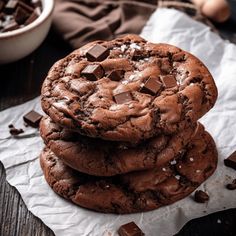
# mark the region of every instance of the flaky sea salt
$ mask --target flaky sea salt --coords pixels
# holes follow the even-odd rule
[[[175,159],[169,163],[172,165],[175,165],[177,163]]]
[[[142,48],[140,46],[135,43],[131,43],[133,44],[130,44],[130,48],[135,49],[141,50],[140,49]]]

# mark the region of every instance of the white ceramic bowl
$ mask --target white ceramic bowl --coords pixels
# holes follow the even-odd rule
[[[0,33],[0,64],[8,63],[11,62],[16,61],[28,55],[38,47],[42,43],[46,36],[49,30],[51,24],[52,18],[52,14],[54,6],[54,0],[42,0],[42,12],[38,18],[34,21],[28,25],[22,28],[8,32]]]

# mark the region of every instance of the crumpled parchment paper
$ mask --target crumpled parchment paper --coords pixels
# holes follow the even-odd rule
[[[19,191],[25,203],[30,211],[37,216],[59,236],[83,236],[99,236],[104,235],[108,236],[117,235],[116,231],[120,225],[134,220],[148,236],[164,236],[173,235],[189,220],[221,209],[236,207],[236,199],[233,192],[225,189],[225,184],[236,177],[235,171],[223,165],[223,159],[236,149],[236,53],[236,46],[222,39],[217,35],[211,32],[207,26],[193,20],[181,12],[172,9],[158,9],[151,17],[141,34],[145,38],[151,41],[169,43],[180,47],[198,56],[207,66],[215,79],[219,93],[218,101],[213,109],[200,120],[215,139],[219,154],[219,162],[217,172],[199,187],[210,194],[210,201],[205,204],[199,204],[194,202],[190,196],[174,204],[150,212],[126,215],[103,214],[94,212],[78,207],[56,195],[49,187],[44,179],[39,165],[38,156],[44,144],[35,129],[28,127],[23,138],[14,138],[9,135],[8,124],[13,123],[17,128],[24,127],[22,116],[33,108],[41,113],[39,97],[22,105],[5,110],[0,113],[0,160],[6,168],[7,181]]]

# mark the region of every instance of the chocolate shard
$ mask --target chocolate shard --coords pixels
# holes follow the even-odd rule
[[[236,151],[234,151],[228,158],[224,160],[225,167],[226,166],[230,167],[236,170]]]
[[[25,25],[27,25],[31,23],[38,18],[39,15],[34,11],[33,11],[31,15],[29,17],[25,22]]]
[[[170,75],[165,75],[167,76],[162,76],[161,79],[165,88],[169,88],[174,87],[177,85],[176,78],[175,80],[174,76]]]
[[[24,1],[19,1],[18,5],[19,3],[19,7],[20,6],[30,13],[32,13],[34,10],[34,8],[33,8],[29,5],[23,2]]]
[[[199,203],[204,203],[208,201],[209,199],[209,198],[208,194],[201,190],[197,190],[194,195],[194,200]]]
[[[81,71],[81,75],[86,77],[88,79],[92,81],[98,80],[99,79],[103,77],[104,73],[104,71],[101,65],[94,64],[90,64],[88,65]]]
[[[12,14],[17,6],[18,2],[17,0],[12,0],[8,1],[9,2],[5,5],[5,9],[4,9],[7,14]]]
[[[117,104],[122,104],[127,102],[132,101],[132,96],[130,92],[128,91],[126,92],[124,92],[114,95],[114,98]]]
[[[130,222],[121,226],[120,227],[118,230],[118,232],[119,236],[143,236],[145,235],[139,227],[133,222]]]
[[[109,56],[109,50],[101,45],[97,44],[95,45],[90,49],[88,51],[86,54],[86,56],[88,60],[93,62],[96,61],[103,61],[105,59]]]
[[[35,111],[33,110],[31,111],[25,115],[23,117],[24,122],[30,126],[36,128],[40,127],[39,126],[40,120],[42,119],[42,115],[41,115]]]
[[[14,14],[15,20],[18,24],[22,24],[27,20],[30,15],[28,12],[29,11],[24,10],[23,8],[19,6],[19,8],[18,6]]]
[[[140,92],[145,93],[152,95],[156,95],[159,90],[161,89],[162,85],[158,80],[158,78],[152,77],[151,77],[143,84],[145,85],[141,86]]]
[[[124,73],[124,70],[114,70],[112,71],[111,71],[109,75],[107,77],[112,80],[115,81],[120,81],[124,75],[125,71]]]

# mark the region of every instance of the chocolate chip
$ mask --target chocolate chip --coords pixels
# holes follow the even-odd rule
[[[110,73],[107,77],[112,80],[115,81],[120,81],[121,79],[124,75],[124,71],[122,70],[114,70],[110,72]]]
[[[86,56],[88,60],[93,62],[94,61],[102,61],[108,57],[109,55],[109,50],[101,45],[97,44],[93,46],[86,54]]]
[[[162,76],[161,79],[165,87],[165,88],[169,88],[174,87],[178,84],[177,83],[174,77],[175,76],[169,75],[165,75],[167,76]]]
[[[224,164],[227,166],[232,168],[236,170],[236,151],[235,151],[226,159],[224,159]]]
[[[194,195],[194,198],[196,202],[200,203],[204,203],[208,201],[209,199],[209,198],[208,194],[201,190],[197,190]]]
[[[4,9],[7,14],[9,14],[13,13],[18,3],[18,1],[16,0],[12,0],[8,1],[9,2],[5,5],[5,9]]]
[[[227,189],[231,190],[235,190],[236,188],[236,180],[235,178],[232,182],[232,183],[227,184],[226,187]]]
[[[40,127],[39,126],[40,121],[42,117],[42,115],[41,115],[35,111],[33,110],[31,111],[25,115],[23,117],[24,122],[30,126],[36,128]]]
[[[94,81],[103,77],[104,73],[104,71],[101,65],[94,64],[90,64],[88,65],[81,71],[81,75],[86,77],[88,79],[92,81]]]
[[[157,94],[157,93],[161,88],[162,84],[158,81],[158,79],[154,77],[150,77],[141,88],[140,91],[140,92],[145,93],[147,93],[153,95]]]
[[[128,102],[132,100],[132,96],[130,92],[128,91],[126,92],[124,92],[114,95],[114,98],[117,104],[122,104]]]
[[[140,228],[133,222],[130,222],[121,226],[120,227],[118,230],[118,232],[119,236],[143,236],[144,234]]]
[[[23,129],[17,129],[13,127],[12,129],[11,127],[9,131],[11,135],[15,136],[20,134],[24,132]]]

